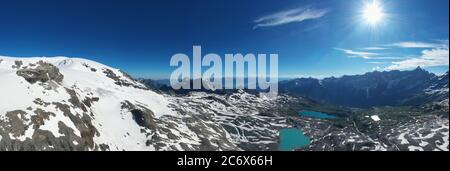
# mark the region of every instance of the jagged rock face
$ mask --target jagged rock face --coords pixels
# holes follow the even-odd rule
[[[32,84],[37,83],[35,82],[40,82],[44,83],[51,80],[51,81],[55,81],[57,83],[61,83],[64,77],[61,73],[60,73],[58,68],[48,63],[42,62],[44,61],[40,61],[35,64],[31,64],[22,68],[19,67],[23,64],[18,65],[16,64],[17,68],[19,68],[17,71],[17,75],[23,77],[27,81]]]
[[[127,74],[119,70],[119,71],[125,79],[121,79],[121,76],[116,75],[111,69],[105,68],[104,67],[103,72],[107,75],[105,76],[113,80],[114,80],[116,85],[123,86],[132,87],[142,89],[146,89],[146,87],[140,84],[132,78]]]

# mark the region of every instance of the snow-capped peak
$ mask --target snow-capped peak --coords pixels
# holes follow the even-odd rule
[[[142,84],[136,81],[122,71],[90,60],[79,58],[56,57],[48,58],[44,57],[24,58],[5,57],[1,55],[0,60],[0,133],[2,146],[0,148],[30,148],[24,150],[190,150],[199,149],[201,139],[189,129],[187,125],[182,120],[182,116],[169,106],[173,106],[165,96],[149,90]]]

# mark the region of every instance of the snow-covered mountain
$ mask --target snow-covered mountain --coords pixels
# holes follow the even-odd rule
[[[432,80],[429,87],[428,88],[424,90],[425,94],[427,95],[429,99],[439,99],[438,103],[439,102],[442,106],[449,106],[449,73],[448,71],[444,74],[439,76],[435,76]]]
[[[442,116],[442,111],[448,113],[448,109],[437,108],[433,105],[418,109],[402,108],[355,111],[322,104],[308,99],[280,94],[278,99],[269,99],[239,90],[220,94],[204,92],[190,92],[183,94],[156,92],[117,69],[85,59],[60,57],[50,58],[16,58],[0,56],[0,150],[170,150],[278,150],[280,143],[279,131],[285,128],[298,128],[311,138],[311,144],[300,150],[407,150],[411,147],[427,150],[441,150],[448,151],[448,116]],[[446,92],[433,90],[448,88],[448,75],[433,77],[435,84],[429,87],[425,94],[435,96]],[[329,112],[339,117],[333,120],[304,117],[297,114],[302,110],[316,110]],[[417,141],[415,130],[421,130],[420,139],[424,143]],[[378,116],[382,120],[374,121],[365,116]],[[404,127],[398,127],[393,121],[401,123]],[[407,143],[403,142],[406,136]],[[384,139],[378,137],[389,137]]]
[[[286,93],[303,96],[322,102],[338,105],[357,107],[391,106],[416,105],[422,105],[427,103],[440,102],[448,99],[448,72],[440,77],[419,67],[417,69],[409,71],[385,71],[381,72],[377,71],[359,75],[345,76],[337,78],[333,77],[323,79],[303,78],[280,82],[280,91]]]
[[[225,139],[228,135],[220,128],[214,125],[206,125],[193,117],[188,124],[185,117],[169,107],[170,103],[167,97],[149,90],[143,85],[137,82],[121,71],[95,62],[83,59],[59,57],[53,58],[20,58],[0,57],[0,150],[142,150],[200,150],[204,147],[219,150],[233,150],[239,148]],[[197,124],[203,124],[197,128],[216,130],[209,132],[195,132],[190,128],[197,127]],[[224,139],[219,142],[214,139]]]
[[[50,58],[22,58],[0,57],[0,150],[184,150],[241,150],[249,148],[263,150],[269,145],[272,149],[276,149],[278,132],[277,128],[286,127],[286,119],[275,116],[258,115],[263,111],[275,106],[284,99],[289,97],[282,97],[277,100],[271,100],[248,94],[242,91],[232,94],[221,96],[203,93],[194,93],[188,96],[180,97],[157,93],[149,89],[123,72],[96,62],[84,59],[60,57]]]

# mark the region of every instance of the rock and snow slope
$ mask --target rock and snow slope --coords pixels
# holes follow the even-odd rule
[[[0,57],[0,150],[200,150],[204,149],[223,150],[234,150],[239,149],[226,139],[228,134],[220,127],[213,124],[200,127],[195,125],[204,123],[198,119],[188,116],[184,116],[170,108],[168,99],[160,94],[147,90],[145,86],[137,82],[121,71],[95,62],[83,59],[59,57],[53,58],[22,58]],[[208,132],[193,132],[193,127],[215,130]]]
[[[410,120],[410,114],[406,114],[405,118],[396,118],[392,113],[410,113],[414,110],[400,108],[395,110],[365,111],[363,115],[358,115],[332,120],[313,119],[300,117],[294,113],[306,107],[316,107],[323,109],[323,105],[303,98],[281,95],[276,100],[263,98],[241,91],[222,95],[198,92],[180,96],[156,93],[119,70],[89,60],[63,57],[47,58],[16,58],[0,56],[0,151],[7,150],[219,150],[278,150],[279,129],[296,126],[312,139],[311,145],[304,150],[418,150],[441,150],[448,151],[448,117],[428,116],[419,116]],[[446,96],[446,109],[432,104],[416,113],[428,112],[437,113],[441,110],[448,110],[448,90],[436,92],[426,91],[431,96]],[[430,90],[435,90],[439,87],[448,88],[448,74],[437,78]],[[377,115],[382,120],[376,121],[362,116]],[[420,134],[414,133],[421,130]]]
[[[169,98],[170,101],[178,105],[173,107],[185,114],[202,118],[205,124],[216,124],[225,129],[230,135],[229,140],[235,144],[240,148],[244,150],[256,150],[260,151],[271,150],[278,150],[278,137],[280,129],[293,126],[288,123],[287,117],[280,113],[278,109],[282,108],[288,104],[297,100],[289,96],[280,95],[277,99],[262,98],[256,95],[247,93],[241,90],[237,92],[224,95],[220,95],[202,92],[192,92],[186,96]]]

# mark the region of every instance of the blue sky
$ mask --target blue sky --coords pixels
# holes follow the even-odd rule
[[[169,64],[171,56],[177,53],[185,53],[191,56],[193,45],[201,45],[203,53],[216,53],[222,56],[226,53],[279,53],[279,77],[292,77],[307,76],[320,77],[359,74],[375,70],[410,69],[419,65],[433,72],[442,73],[448,70],[449,0],[378,0],[383,13],[383,18],[375,24],[371,24],[363,15],[365,7],[369,0],[219,0],[136,0],[128,1],[106,0],[53,1],[47,0],[35,1],[18,0],[14,1],[0,0],[0,55],[21,57],[26,56],[63,56],[88,58],[124,70],[136,77],[167,78],[174,69]]]

